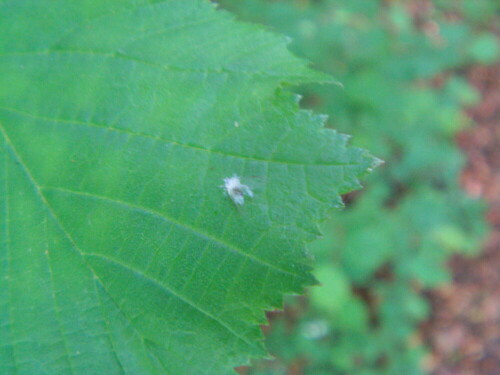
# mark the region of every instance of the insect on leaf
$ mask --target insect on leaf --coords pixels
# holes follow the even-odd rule
[[[0,374],[99,375],[128,374],[232,374],[232,368],[264,353],[259,325],[265,323],[264,310],[279,307],[284,293],[298,293],[313,282],[304,244],[317,233],[317,223],[330,208],[341,205],[339,195],[359,187],[358,179],[375,161],[362,150],[346,147],[346,137],[324,128],[321,117],[299,109],[293,95],[278,88],[285,83],[326,80],[288,52],[285,39],[252,25],[236,22],[229,14],[216,10],[211,2],[198,0],[111,0],[75,1],[50,0],[0,0],[0,231]],[[224,177],[262,176],[265,185],[238,211],[219,188]]]

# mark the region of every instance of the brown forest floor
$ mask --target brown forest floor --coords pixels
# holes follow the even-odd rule
[[[450,265],[453,272],[453,283],[429,294],[433,309],[432,317],[422,328],[428,345],[433,349],[429,367],[434,375],[500,375],[500,369],[500,64],[492,67],[474,67],[468,73],[469,81],[481,92],[483,97],[480,104],[467,112],[478,125],[458,136],[457,141],[468,157],[468,164],[462,175],[462,185],[470,195],[484,198],[489,203],[489,211],[487,217],[493,228],[482,255],[471,259],[457,256],[451,260]]]

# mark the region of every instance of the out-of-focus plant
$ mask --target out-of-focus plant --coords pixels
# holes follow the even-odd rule
[[[341,374],[358,375],[381,374],[408,375],[425,373],[421,364],[426,351],[417,334],[418,325],[429,315],[429,305],[420,293],[425,289],[435,287],[451,279],[445,263],[452,253],[476,254],[486,231],[482,204],[467,197],[459,188],[458,177],[464,161],[454,141],[454,134],[470,124],[462,109],[477,102],[479,95],[455,70],[471,63],[492,63],[499,57],[499,46],[494,36],[487,31],[499,6],[496,1],[436,1],[433,6],[419,2],[358,0],[314,1],[281,1],[244,0],[240,1],[222,1],[222,5],[239,14],[241,18],[264,23],[293,37],[292,49],[311,60],[320,68],[335,75],[343,85],[343,89],[315,85],[303,87],[304,103],[331,115],[330,124],[336,128],[354,135],[354,144],[367,148],[386,161],[386,166],[369,179],[369,188],[360,196],[351,197],[348,210],[324,225],[325,237],[311,247],[318,261],[317,277],[324,287],[313,289],[306,301],[290,300],[288,314],[275,320],[269,335],[268,345],[278,359],[256,365],[251,374],[284,374],[292,365],[306,374]]]

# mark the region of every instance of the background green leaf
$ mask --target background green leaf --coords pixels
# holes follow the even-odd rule
[[[251,357],[264,355],[259,324],[265,323],[264,310],[280,306],[283,293],[297,293],[313,282],[303,244],[318,235],[317,222],[332,208],[342,205],[339,195],[360,187],[356,179],[376,163],[361,149],[346,148],[347,137],[323,128],[324,118],[298,108],[296,97],[279,88],[284,84],[330,79],[312,71],[287,51],[285,39],[248,24],[238,23],[205,0],[109,1],[16,0],[0,2],[0,257],[0,374],[91,374],[227,374]],[[238,210],[220,188],[223,178],[235,174],[254,188],[254,197]]]

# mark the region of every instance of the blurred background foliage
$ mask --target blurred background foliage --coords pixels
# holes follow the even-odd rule
[[[378,1],[374,0],[225,0],[218,3],[242,19],[263,24],[292,38],[291,49],[297,54],[312,61],[315,67],[336,77],[343,87],[313,85],[300,88],[304,106],[329,115],[328,126],[353,135],[352,144],[366,148],[386,163],[368,178],[363,191],[346,197],[348,208],[323,225],[324,238],[309,246],[317,261],[317,278],[324,286],[311,289],[306,298],[289,298],[285,313],[275,314],[268,332],[268,346],[276,360],[258,362],[250,369],[241,369],[244,374],[272,375],[289,374],[410,375],[425,374],[425,348],[418,333],[419,324],[431,313],[423,292],[451,280],[445,263],[453,253],[477,254],[487,231],[483,204],[466,196],[459,186],[459,176],[465,160],[454,140],[455,134],[472,124],[462,110],[477,103],[480,95],[461,76],[462,70],[470,64],[490,64],[499,60],[500,48],[497,38],[490,30],[499,19],[500,2],[493,0]]]

